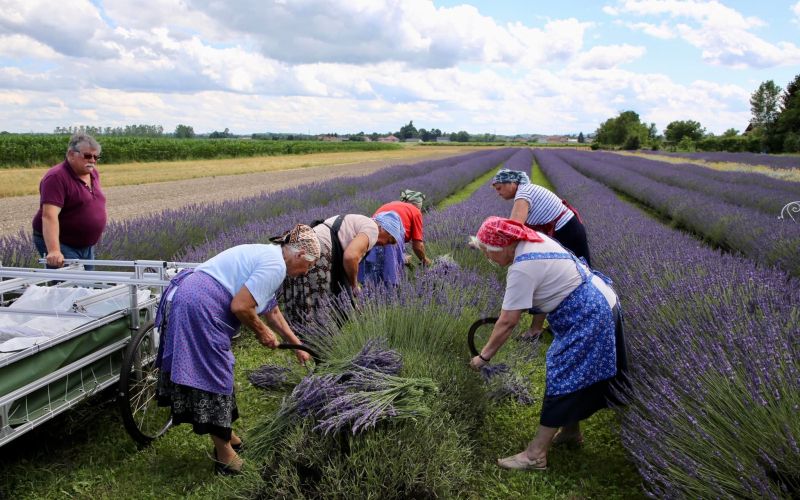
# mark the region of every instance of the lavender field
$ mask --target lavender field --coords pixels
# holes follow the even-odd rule
[[[78,496],[153,497],[173,496],[275,498],[360,498],[366,496],[393,498],[711,498],[783,498],[797,496],[800,483],[800,280],[796,279],[798,234],[769,225],[778,216],[751,191],[770,197],[795,195],[796,184],[710,171],[595,152],[524,149],[482,151],[445,160],[393,167],[366,177],[331,181],[239,202],[195,207],[110,227],[99,250],[102,257],[203,260],[234,244],[263,241],[295,224],[346,212],[369,213],[407,187],[426,192],[431,209],[425,216],[426,246],[436,265],[409,273],[408,280],[396,289],[368,288],[347,319],[301,330],[306,340],[328,360],[310,375],[288,363],[284,356],[270,354],[268,367],[253,379],[271,390],[253,388],[240,367],[236,379],[243,386],[248,473],[234,481],[216,481],[195,471],[203,465],[187,457],[202,454],[207,443],[176,427],[149,450],[137,451],[122,434],[109,445],[101,435],[118,424],[112,420],[74,450],[45,453],[18,450],[21,459],[0,458],[0,497],[62,498],[65,490]],[[512,208],[486,183],[465,201],[437,211],[436,204],[482,175],[491,175],[499,166],[545,174],[555,191],[579,209],[587,227],[595,265],[614,280],[625,314],[633,390],[624,409],[598,412],[586,424],[587,445],[577,450],[553,450],[547,474],[498,472],[493,460],[523,446],[533,434],[543,391],[543,345],[514,342],[501,352],[495,372],[478,375],[467,369],[466,329],[477,318],[498,313],[505,274],[465,244],[488,215],[507,215]],[[2,261],[31,265],[33,245],[25,234],[0,241]],[[621,200],[610,187],[624,192],[692,230],[693,235],[648,216],[639,207]],[[252,342],[237,347],[236,356],[252,370],[262,366],[265,352]],[[758,232],[752,220],[775,234]],[[166,457],[184,457],[168,466]],[[759,236],[760,245],[744,244]]]
[[[631,352],[634,393],[623,415],[622,439],[644,480],[646,491],[658,498],[707,497],[785,498],[797,494],[800,484],[800,310],[800,282],[779,269],[760,266],[755,260],[712,249],[687,234],[664,226],[618,198],[609,188],[582,175],[574,166],[605,183],[623,176],[645,185],[647,180],[613,166],[601,170],[578,152],[536,150],[536,160],[558,191],[580,209],[586,220],[592,249],[598,268],[612,276],[622,294]],[[679,194],[673,203],[687,196]]]
[[[800,155],[774,155],[745,152],[677,152],[655,151],[648,151],[648,153],[674,157],[678,157],[709,162],[725,162],[765,166],[780,169],[785,169],[800,168]]]

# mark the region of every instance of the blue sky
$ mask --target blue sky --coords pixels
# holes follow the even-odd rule
[[[163,125],[167,131],[186,123],[200,133],[228,128],[233,132],[390,132],[413,119],[415,126],[452,131],[551,134],[589,132],[620,111],[633,110],[662,130],[673,120],[697,120],[711,132],[745,128],[750,116],[748,97],[761,82],[772,79],[783,88],[800,70],[800,0],[759,2],[682,0],[510,1],[351,0],[347,2],[312,0],[62,0],[0,0],[4,14],[0,20],[0,130],[15,132],[51,132],[55,127],[74,125],[117,126],[142,123]]]

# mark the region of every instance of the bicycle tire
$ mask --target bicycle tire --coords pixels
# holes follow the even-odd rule
[[[492,324],[492,325],[500,318],[494,317],[487,317],[479,319],[472,324],[469,329],[467,338],[468,344],[469,349],[472,356],[478,356],[481,350],[476,346],[475,339],[476,334],[481,327],[485,325]]]
[[[154,322],[150,321],[139,328],[129,345],[124,357],[120,375],[118,396],[117,400],[124,427],[129,435],[141,446],[146,446],[166,432],[172,424],[171,409],[157,406],[156,392],[159,370],[155,366],[155,360],[158,350],[159,337],[154,327]]]

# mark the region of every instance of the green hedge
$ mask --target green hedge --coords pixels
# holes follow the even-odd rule
[[[389,143],[301,141],[271,141],[244,139],[190,139],[102,136],[97,138],[102,147],[103,163],[145,162],[206,159],[318,153],[323,152],[368,151],[399,149],[401,146]],[[0,138],[0,168],[20,168],[50,166],[63,160],[70,136],[60,135],[30,135],[2,134]]]

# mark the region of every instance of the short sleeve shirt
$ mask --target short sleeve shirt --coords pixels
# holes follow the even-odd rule
[[[378,235],[379,231],[377,223],[369,217],[358,214],[346,214],[344,218],[338,234],[339,239],[343,249],[346,249],[352,241],[358,234],[363,233],[368,237],[368,249],[373,248],[377,242]],[[338,216],[334,216],[324,221],[326,223],[315,226],[314,230],[321,244],[331,249],[330,229],[328,228],[333,225]]]
[[[40,182],[40,206],[32,221],[32,227],[35,232],[42,233],[42,205],[47,204],[61,208],[58,218],[59,222],[59,242],[70,246],[81,248],[95,245],[99,240],[107,222],[106,199],[101,187],[99,172],[95,168],[91,172],[91,188],[80,179],[66,160],[47,171]]]
[[[548,313],[552,311],[574,290],[582,283],[582,279],[574,261],[568,258],[527,260],[513,263],[508,269],[505,294],[502,309],[513,311],[534,308],[543,313]],[[545,241],[540,243],[520,242],[517,247],[515,257],[529,252],[557,253],[569,253],[559,243],[540,233]]]
[[[424,241],[422,214],[419,208],[410,203],[399,201],[394,201],[381,206],[374,214],[387,211],[395,211],[400,216],[405,232],[404,241]]]
[[[195,271],[201,271],[211,276],[234,296],[245,286],[257,302],[257,312],[264,313],[286,276],[286,268],[281,247],[276,245],[256,244],[247,244],[233,247],[222,252],[197,267]]]
[[[548,224],[559,216],[566,208],[559,196],[544,187],[534,184],[533,183],[519,185],[514,200],[522,199],[528,202],[529,206],[528,216],[526,220],[527,224],[532,226]],[[556,225],[555,230],[561,229],[574,216],[570,210],[561,217]]]

